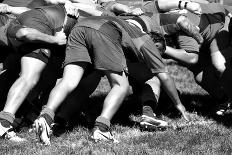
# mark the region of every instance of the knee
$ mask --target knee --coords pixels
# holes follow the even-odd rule
[[[76,80],[70,80],[62,79],[60,83],[60,87],[61,86],[63,90],[65,90],[69,92],[71,92],[77,87],[78,83]]]
[[[38,75],[31,76],[21,75],[19,78],[20,83],[22,83],[25,87],[26,88],[30,88],[28,89],[32,88],[38,83],[39,77]]]
[[[127,78],[124,79],[118,83],[117,84],[119,87],[121,93],[123,94],[127,94],[129,91],[129,83]]]
[[[197,64],[198,60],[199,59],[197,54],[192,54],[189,60],[189,64],[192,65],[193,65]]]
[[[18,30],[16,34],[16,38],[21,40],[22,39],[26,37],[28,33],[27,28],[22,28]]]

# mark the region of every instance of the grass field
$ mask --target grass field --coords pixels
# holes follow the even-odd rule
[[[21,154],[25,155],[42,154],[46,155],[55,154],[130,154],[192,154],[206,154],[210,155],[227,154],[232,154],[232,136],[230,126],[231,121],[229,116],[222,118],[218,118],[211,114],[210,110],[213,106],[215,104],[205,91],[195,84],[191,73],[186,68],[178,66],[174,63],[169,63],[169,69],[176,82],[177,87],[180,92],[181,98],[191,115],[192,121],[187,123],[178,114],[174,108],[173,108],[165,95],[162,95],[159,108],[161,117],[166,120],[175,127],[162,131],[145,132],[140,130],[138,126],[139,114],[139,108],[135,108],[137,103],[133,99],[129,98],[125,101],[122,107],[113,120],[113,133],[120,143],[116,144],[105,142],[95,143],[90,138],[90,129],[83,125],[94,120],[95,116],[99,114],[101,107],[101,103],[109,89],[109,85],[104,77],[97,89],[91,96],[89,103],[87,103],[89,111],[88,111],[87,115],[89,115],[88,119],[82,115],[81,119],[79,118],[80,124],[73,129],[63,134],[59,137],[52,137],[51,146],[44,146],[36,141],[36,135],[32,132],[28,132],[28,128],[25,128],[19,132],[19,135],[28,139],[28,142],[20,144],[15,144],[4,140],[0,140],[0,154],[8,154],[6,155]]]
[[[29,132],[28,128],[24,128],[18,132],[19,136],[27,138],[28,142],[18,144],[0,139],[0,154],[9,155],[43,155],[80,154],[109,155],[113,154],[146,155],[199,155],[203,154],[210,155],[228,155],[232,154],[232,149],[231,116],[219,117],[214,115],[213,110],[216,104],[214,100],[200,87],[194,82],[193,75],[187,69],[169,61],[169,70],[173,78],[180,93],[180,97],[190,114],[191,118],[191,122],[187,122],[183,119],[172,105],[166,94],[162,94],[159,102],[158,113],[162,118],[170,123],[174,127],[163,131],[152,131],[154,132],[141,131],[138,125],[140,111],[139,104],[133,98],[129,97],[125,100],[119,111],[114,118],[113,123],[113,133],[120,143],[116,144],[109,142],[94,143],[90,138],[91,132],[91,125],[96,117],[100,112],[104,98],[110,88],[107,81],[104,77],[97,89],[91,96],[88,103],[86,102],[85,111],[77,115],[76,121],[78,124],[58,137],[52,137],[51,142],[51,146],[44,146],[36,140],[36,136],[34,132]],[[139,5],[139,1],[135,4]]]

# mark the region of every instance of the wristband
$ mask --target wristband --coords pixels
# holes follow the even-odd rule
[[[182,1],[180,0],[178,6],[179,9],[181,9],[181,5]]]
[[[184,9],[188,8],[187,7],[188,2],[185,2]]]

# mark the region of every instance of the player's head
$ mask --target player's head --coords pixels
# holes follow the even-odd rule
[[[157,48],[158,49],[159,49],[161,53],[165,52],[166,48],[166,41],[163,35],[159,33],[155,32],[151,32],[147,34],[151,37]]]

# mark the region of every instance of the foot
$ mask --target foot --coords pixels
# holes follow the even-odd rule
[[[45,118],[41,117],[39,117],[39,118],[35,120],[34,124],[35,130],[39,138],[39,139],[42,143],[46,145],[50,145],[50,139],[51,131],[50,127],[47,122]]]
[[[110,131],[106,131],[106,132],[101,131],[98,127],[94,127],[92,136],[91,137],[95,142],[102,141],[110,141],[115,143],[119,143],[119,141],[115,139]]]
[[[232,106],[230,102],[227,102],[227,103],[220,105],[218,109],[216,110],[216,114],[219,116],[223,116],[227,114],[232,114],[232,107],[230,106]]]
[[[142,117],[140,123],[141,128],[145,130],[159,130],[166,129],[168,126],[168,122],[165,121],[157,118],[155,115],[152,117],[146,115],[142,115]]]
[[[0,134],[1,138],[5,139],[9,141],[19,143],[28,141],[24,138],[22,138],[16,135],[16,134],[13,130],[12,126],[8,127],[10,128],[2,126],[1,122],[0,125]]]

